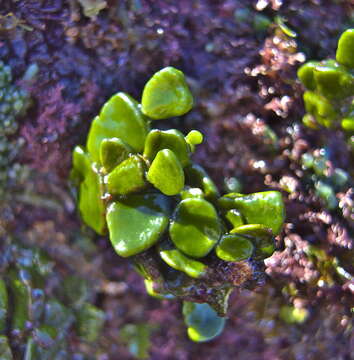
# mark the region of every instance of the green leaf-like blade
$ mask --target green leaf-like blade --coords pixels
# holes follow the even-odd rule
[[[156,243],[168,225],[168,201],[165,196],[158,194],[148,194],[144,195],[132,195],[121,201],[112,203],[109,207],[107,213],[107,222],[109,230],[111,243],[118,254],[123,257],[128,257],[144,251]]]

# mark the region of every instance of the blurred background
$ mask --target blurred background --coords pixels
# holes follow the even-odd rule
[[[353,189],[353,154],[342,131],[325,129],[313,130],[305,128],[301,121],[304,111],[302,96],[304,90],[295,73],[304,61],[334,58],[338,39],[343,30],[354,26],[353,0],[261,0],[257,1],[217,0],[0,0],[0,359],[6,359],[158,359],[288,359],[351,359],[354,349],[353,324]],[[181,119],[167,121],[162,126],[188,131],[197,128],[206,136],[193,158],[206,169],[222,190],[247,193],[273,189],[281,191],[286,203],[287,217],[283,232],[277,239],[277,251],[266,262],[267,283],[254,291],[235,290],[230,299],[229,317],[224,333],[209,343],[195,344],[187,338],[179,301],[156,300],[146,294],[142,278],[135,273],[128,261],[117,256],[106,238],[97,236],[80,221],[68,179],[72,149],[77,144],[84,144],[91,121],[105,101],[117,91],[125,91],[140,101],[143,86],[153,73],[170,64],[185,73],[196,102],[194,109]],[[8,289],[8,306],[4,294],[4,287]]]

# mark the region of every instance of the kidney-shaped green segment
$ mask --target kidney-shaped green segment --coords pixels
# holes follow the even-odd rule
[[[133,151],[130,146],[125,143],[119,138],[108,138],[102,140],[100,147],[100,161],[107,174],[123,161],[128,158]]]
[[[221,235],[221,226],[215,208],[207,201],[203,199],[193,198],[189,198],[180,202],[175,211],[169,230],[171,239],[177,248],[187,255],[197,258],[203,257],[208,254],[218,241]]]
[[[336,117],[337,113],[333,106],[327,99],[322,96],[310,91],[306,91],[303,96],[306,111],[315,117],[319,124],[324,125],[322,126],[330,127],[332,122]]]
[[[109,230],[111,243],[118,254],[123,257],[128,257],[144,251],[156,243],[168,225],[169,213],[169,207],[168,200],[164,195],[158,194],[148,194],[144,195],[131,195],[119,202],[114,202],[108,207],[107,216],[107,222]]]
[[[214,200],[219,197],[219,193],[217,188],[215,184],[212,180],[207,173],[204,168],[196,164],[191,164],[185,168],[186,182],[189,186],[203,189],[206,199],[210,200]]]
[[[99,234],[104,234],[106,229],[105,214],[105,207],[102,199],[103,191],[103,187],[101,182],[101,178],[98,173],[98,171],[92,162],[90,156],[84,151],[82,147],[77,146],[74,150],[73,155],[73,169],[79,176],[81,183],[80,182],[79,201],[79,209],[84,222],[92,228]]]
[[[344,98],[348,96],[354,95],[354,77],[348,72],[344,68],[337,65],[338,66],[319,66],[315,68],[314,73],[314,77],[317,87],[318,92],[327,98],[332,99],[340,99]]]
[[[341,36],[338,42],[338,46],[336,54],[336,60],[341,64],[350,68],[354,68],[354,29],[347,29]]]
[[[217,256],[221,259],[225,261],[241,261],[250,258],[252,255],[254,247],[251,241],[244,237],[237,234],[225,234],[221,239],[215,250]]]
[[[198,342],[203,342],[211,340],[222,333],[225,325],[225,318],[219,317],[215,311],[206,303],[201,304],[197,303],[187,302],[183,302],[183,309],[184,321],[188,328],[187,330],[189,338],[193,341]]]
[[[145,172],[145,167],[144,162],[138,155],[133,155],[121,163],[110,173],[106,177],[106,181],[108,192],[113,195],[124,195],[141,190],[146,184],[144,176]]]
[[[205,275],[206,270],[207,266],[201,262],[190,258],[185,255],[180,251],[178,249],[174,249],[168,248],[161,246],[159,250],[160,257],[170,266],[175,269],[183,272],[189,276],[193,278],[198,278]]]
[[[184,174],[182,166],[180,162],[174,153],[174,152],[168,149],[165,149],[158,152],[149,169],[147,175],[147,180],[163,193],[166,195],[172,196],[177,194],[183,189],[184,185]]]
[[[311,61],[306,63],[300,67],[297,73],[298,77],[307,89],[312,90],[312,91],[316,89],[316,80],[315,82],[314,72],[316,68],[320,63],[315,61]]]
[[[190,163],[189,152],[189,148],[187,143],[183,135],[180,131],[173,129],[165,131],[155,129],[150,131],[146,139],[144,150],[144,156],[148,158],[151,162],[155,158],[156,154],[161,150],[165,149],[169,149],[173,151],[180,161],[183,167]]]
[[[237,194],[239,193],[231,193],[226,195],[219,199],[219,205],[225,209],[237,209],[245,220],[247,224],[262,224],[264,227],[272,229],[273,235],[278,235],[280,231],[285,218],[285,207],[282,198],[281,193],[277,191],[269,191],[265,192],[260,192],[247,195]]]
[[[247,225],[243,225],[236,228],[231,231],[231,234],[233,234],[248,238],[254,244],[255,248],[255,257],[259,257],[263,258],[271,256],[275,249],[272,231],[268,228],[263,225],[259,224],[251,224]]]
[[[87,149],[96,163],[100,161],[99,155],[100,145],[103,139],[110,138],[119,138],[131,147],[136,152],[140,152],[143,150],[146,136],[148,131],[148,126],[146,121],[140,110],[137,102],[127,94],[121,92],[112,96],[104,105],[99,115],[92,122],[87,141]]]
[[[146,84],[143,91],[141,105],[142,103],[142,112],[149,117],[156,120],[159,119],[163,119],[176,116],[180,116],[188,112],[193,107],[193,98],[185,79],[184,73],[172,67],[167,67],[154,74]]]

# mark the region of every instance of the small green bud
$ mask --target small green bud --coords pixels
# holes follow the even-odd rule
[[[203,141],[203,134],[200,132],[196,130],[193,130],[189,132],[185,138],[187,143],[191,146],[193,152],[195,146],[201,144]]]
[[[347,118],[343,118],[341,122],[341,127],[346,131],[350,132],[354,132],[354,117],[345,117]]]

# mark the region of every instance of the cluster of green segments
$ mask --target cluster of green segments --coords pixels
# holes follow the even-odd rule
[[[274,250],[273,238],[280,232],[284,219],[284,207],[280,193],[272,191],[250,194],[229,193],[221,197],[216,186],[203,168],[192,162],[191,157],[196,145],[202,143],[203,135],[194,129],[185,136],[178,129],[167,130],[150,129],[150,124],[156,120],[183,115],[192,108],[193,99],[182,72],[172,67],[167,67],[154,74],[144,87],[141,104],[125,93],[116,93],[104,104],[99,115],[94,119],[87,140],[86,147],[77,146],[74,150],[72,176],[79,188],[79,208],[83,220],[99,234],[109,233],[110,240],[117,254],[123,257],[130,257],[152,249],[165,265],[194,279],[203,279],[210,270],[208,259],[215,257],[224,262],[238,262],[252,258],[256,261],[271,255]],[[147,289],[150,294],[155,294],[151,282],[147,279]]]
[[[298,77],[307,89],[303,97],[307,114],[303,118],[303,123],[310,128],[316,128],[320,125],[329,128],[336,127],[339,123],[342,129],[350,134],[354,134],[354,29],[347,29],[341,36],[339,40],[336,55],[336,60],[331,59],[320,62],[312,61],[305,63],[298,71]]]

